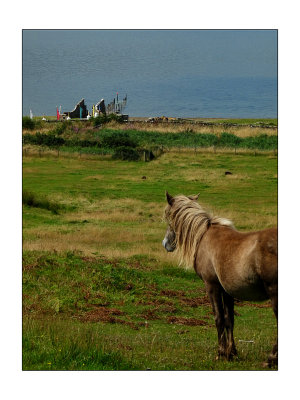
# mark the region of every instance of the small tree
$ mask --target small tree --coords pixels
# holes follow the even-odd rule
[[[22,128],[32,130],[35,128],[35,121],[29,117],[27,116],[26,116],[22,118]]]

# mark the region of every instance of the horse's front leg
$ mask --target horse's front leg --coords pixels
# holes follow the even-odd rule
[[[228,360],[230,360],[233,356],[237,355],[237,351],[235,346],[233,333],[234,323],[234,301],[233,297],[228,294],[224,291],[223,292],[224,312],[225,322],[225,326],[227,334],[227,344],[226,355]]]
[[[218,334],[218,355],[217,359],[223,357],[227,357],[227,351],[226,353],[227,345],[227,341],[226,337],[225,324],[224,311],[222,297],[222,287],[217,283],[206,283],[206,288],[212,307],[214,315],[215,322]]]

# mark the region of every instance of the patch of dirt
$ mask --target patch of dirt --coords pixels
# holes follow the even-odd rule
[[[36,263],[32,263],[34,264],[23,264],[22,269],[23,267],[23,271],[28,271],[37,267],[39,265]]]
[[[115,316],[125,315],[125,313],[119,309],[111,308],[100,307],[96,304],[97,309],[86,312],[87,313],[77,318],[82,322],[101,322],[115,324],[121,324],[129,326],[134,329],[138,330],[140,326],[146,326],[145,322],[141,322],[135,323],[131,321],[120,319]]]
[[[235,299],[234,302],[236,306],[242,306],[240,307],[247,306],[257,308],[271,308],[271,302],[269,299],[267,302],[263,303],[258,303],[246,302]]]
[[[144,310],[140,315],[141,318],[147,320],[156,320],[161,318],[157,315],[157,314],[155,309],[147,309],[149,310]]]
[[[173,313],[177,311],[177,309],[176,307],[172,305],[168,305],[164,304],[165,305],[157,304],[154,308],[150,308],[143,311],[140,315],[140,317],[146,320],[153,320],[162,319],[162,317],[158,315],[157,316],[157,312],[165,314],[169,313]]]
[[[84,256],[80,257],[82,261],[86,262],[87,263],[95,263],[99,262],[104,263],[110,265],[114,266],[112,267],[117,267],[118,265],[118,261],[116,260],[110,260],[105,257],[105,256],[102,255],[97,257],[91,256]]]
[[[110,259],[106,257],[103,255],[95,257],[91,256],[84,256],[80,257],[82,261],[89,263],[96,263],[100,261],[103,263],[110,265],[113,267],[117,267],[116,268],[120,266],[120,261],[122,260],[116,259]],[[128,265],[131,268],[142,270],[148,270],[149,268],[148,266],[143,264],[141,261],[137,260],[129,260]]]
[[[159,308],[160,312],[165,313],[173,313],[177,311],[177,308],[175,306],[171,305],[164,305],[160,307]]]
[[[132,268],[144,270],[150,269],[148,267],[144,265],[139,261],[133,261],[135,262],[130,262],[130,267]]]
[[[101,307],[98,307],[94,310],[89,311],[79,318],[82,322],[103,322],[116,323],[118,319],[114,317],[117,316],[124,315],[124,313],[118,309]]]
[[[167,318],[167,323],[171,324],[175,324],[191,326],[202,326],[209,325],[206,321],[193,318],[178,317],[174,316],[171,316]]]
[[[165,289],[160,292],[160,295],[170,297],[185,297],[186,295],[187,294],[183,291],[181,291],[171,290]]]
[[[110,302],[106,301],[108,302],[94,303],[87,303],[87,306],[98,307],[106,307],[110,305]]]
[[[180,299],[181,303],[190,307],[194,308],[205,305],[206,306],[210,306],[210,301],[207,295],[202,297],[192,298],[184,298]]]
[[[143,299],[142,299],[137,302],[138,305],[147,305],[158,306],[163,304],[164,305],[169,306],[173,306],[174,305],[172,301],[164,300],[166,299],[148,297]]]

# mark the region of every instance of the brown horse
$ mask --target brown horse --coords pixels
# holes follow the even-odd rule
[[[271,299],[272,307],[277,320],[277,309],[278,297],[277,293],[278,283],[277,260],[277,229],[273,228],[255,232],[243,233],[237,231],[229,220],[212,216],[201,207],[197,202],[199,195],[186,197],[182,195],[172,197],[167,191],[166,195],[168,204],[165,210],[165,216],[168,226],[163,245],[168,252],[177,251],[186,265],[194,268],[196,272],[203,281],[213,309],[218,336],[218,357],[225,357],[228,361],[237,353],[233,337],[234,317],[234,297],[241,300],[260,301]],[[268,366],[277,363],[277,342],[268,359]]]

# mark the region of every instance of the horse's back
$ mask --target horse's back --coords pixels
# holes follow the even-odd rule
[[[277,228],[272,228],[254,232],[242,233],[228,227],[221,226],[217,226],[209,229],[200,246],[196,262],[195,269],[204,280],[209,279],[218,279],[225,290],[234,297],[243,299],[256,300],[264,300],[267,296],[264,289],[264,282],[277,282]]]

